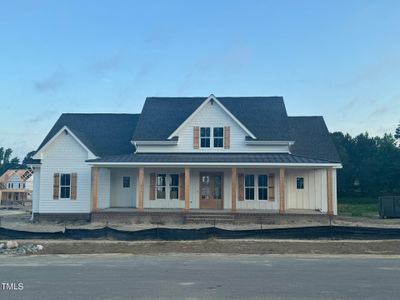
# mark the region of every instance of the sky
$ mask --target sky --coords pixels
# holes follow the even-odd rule
[[[330,131],[342,131],[355,135],[366,131],[373,135],[393,133],[400,119],[400,0],[378,0],[371,1],[295,0],[266,0],[226,1],[220,0],[98,1],[39,1],[0,0],[0,146],[13,148],[14,154],[22,159],[28,151],[35,150],[62,112],[97,112],[140,113],[146,97],[153,96],[257,96],[284,96],[288,115],[323,115]]]

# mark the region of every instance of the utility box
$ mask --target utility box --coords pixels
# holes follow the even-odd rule
[[[400,218],[400,196],[382,196],[384,197],[379,197],[379,213],[380,217],[385,218]]]

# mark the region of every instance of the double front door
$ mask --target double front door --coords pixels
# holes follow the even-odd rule
[[[201,172],[200,175],[200,209],[223,209],[223,173],[211,172]]]

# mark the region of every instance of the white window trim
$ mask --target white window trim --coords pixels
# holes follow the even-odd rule
[[[132,180],[131,176],[129,175],[123,175],[122,178],[122,188],[125,189],[129,189],[131,188]],[[130,178],[129,179],[129,187],[124,187],[124,177]]]
[[[225,149],[224,147],[225,139],[224,126],[209,127],[199,126],[199,148],[202,149],[216,149],[221,150]],[[210,147],[202,147],[201,144],[201,138],[202,140],[201,133],[201,128],[209,128],[210,130],[210,138],[209,136],[210,142]],[[215,147],[214,144],[214,128],[222,128],[223,135],[222,136],[222,146],[220,147]]]
[[[180,173],[178,172],[165,172],[161,173],[156,173],[156,179],[155,190],[156,200],[166,201],[167,200],[173,200],[171,201],[178,200],[179,202],[180,190],[179,186],[180,182]],[[165,198],[158,198],[157,191],[157,187],[165,187]],[[158,186],[157,181],[157,179],[159,175],[165,175],[165,186]],[[178,177],[178,186],[171,186],[170,183],[171,175],[177,175]],[[178,189],[178,191],[177,198],[170,198],[170,195],[171,187],[177,187]]]
[[[271,199],[269,191],[270,184],[269,177],[271,175],[275,173],[254,172],[246,172],[248,173],[243,173],[244,177],[243,175],[244,196],[244,200],[247,201],[252,201],[250,202],[258,201],[263,203],[267,203]],[[259,190],[258,181],[258,176],[260,176],[261,175],[266,175],[268,179],[267,180],[268,185],[266,186],[267,190],[267,196],[268,196],[266,200],[262,199],[261,201],[259,198],[259,193],[258,195]],[[245,176],[248,175],[253,175],[254,177],[254,199],[246,199],[246,193]]]
[[[213,127],[212,130],[212,136],[213,136],[212,140],[212,144],[214,149],[224,149],[225,137],[224,126],[219,126],[221,127]],[[215,129],[218,128],[222,129],[222,146],[220,147],[215,147],[215,142],[214,129]],[[219,139],[221,139],[221,137],[216,137]]]
[[[269,190],[269,174],[257,174],[257,200],[262,201],[268,201],[270,199]],[[267,199],[259,199],[259,194],[260,188],[262,188],[266,189],[267,193]],[[267,185],[265,186],[259,186],[259,176],[266,176],[267,178]]]
[[[62,200],[71,200],[71,191],[72,187],[71,180],[72,178],[71,173],[60,173],[59,178],[59,199]],[[67,185],[62,185],[61,182],[62,175],[69,175],[70,179],[70,183],[69,186]],[[70,187],[69,188],[69,197],[67,198],[63,198],[62,195],[61,191],[62,187]]]
[[[296,190],[299,191],[304,191],[305,189],[305,177],[303,176],[296,176]],[[298,188],[298,187],[297,183],[298,179],[303,179],[303,188]]]

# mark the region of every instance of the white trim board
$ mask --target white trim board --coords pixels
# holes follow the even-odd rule
[[[189,122],[193,119],[196,114],[209,102],[212,100],[220,106],[224,112],[236,122],[248,135],[254,139],[256,139],[256,138],[236,117],[220,102],[217,99],[213,94],[211,94],[184,122],[167,138],[170,139],[176,136],[177,136],[178,132]]]

